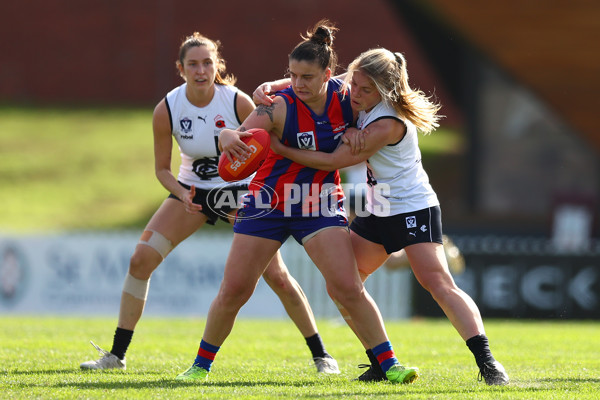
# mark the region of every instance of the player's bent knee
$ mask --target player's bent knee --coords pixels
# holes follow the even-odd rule
[[[141,300],[146,301],[149,288],[150,279],[143,280],[135,278],[129,272],[125,279],[123,288],[123,292],[127,293]]]
[[[343,306],[347,308],[347,304],[351,304],[364,298],[362,287],[358,287],[354,285],[350,285],[350,286],[334,288],[328,290],[329,296]]]
[[[140,279],[149,278],[153,272],[162,261],[162,257],[157,263],[156,251],[146,246],[138,246],[131,257],[129,263],[129,272]]]
[[[279,273],[273,273],[267,274],[263,274],[263,278],[268,285],[275,291],[288,291],[293,286],[288,278],[290,276],[285,274]]]
[[[150,229],[146,229],[143,233],[140,239],[139,243],[146,245],[154,249],[161,255],[163,259],[167,256],[174,247],[171,241],[164,236],[160,232]]]
[[[435,291],[446,291],[453,290],[456,286],[453,280],[450,275],[441,273],[439,274],[429,274],[419,277],[418,279],[421,284],[424,288],[430,292]]]
[[[221,291],[217,296],[218,302],[226,309],[240,309],[250,298],[253,292],[237,292]]]

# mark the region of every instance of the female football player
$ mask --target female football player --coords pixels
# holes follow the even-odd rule
[[[379,310],[361,282],[352,250],[338,171],[329,172],[307,167],[270,153],[250,184],[250,192],[244,201],[244,206],[238,210],[234,227],[234,238],[226,265],[224,278],[218,294],[211,305],[202,340],[195,361],[189,369],[177,376],[178,380],[201,380],[206,378],[216,354],[232,329],[238,312],[252,294],[257,282],[270,260],[290,235],[303,246],[324,277],[328,291],[351,315],[356,330],[375,355],[388,380],[392,382],[409,383],[418,378],[417,369],[400,365],[389,342]],[[315,25],[289,55],[289,70],[292,86],[278,94],[271,106],[259,106],[237,130],[222,130],[219,141],[225,154],[239,158],[247,157],[248,148],[240,139],[246,129],[262,128],[276,135],[286,146],[331,152],[335,150],[346,127],[353,123],[354,117],[349,96],[343,96],[342,81],[332,78],[337,58],[332,46],[335,27],[325,19]]]
[[[181,43],[176,66],[185,83],[171,91],[156,106],[153,116],[155,167],[157,179],[170,193],[148,223],[131,258],[123,288],[118,322],[111,351],[107,352],[92,343],[102,355],[100,359],[81,363],[81,369],[126,369],[125,354],[132,339],[133,332],[142,315],[148,292],[151,275],[173,248],[207,223],[213,226],[219,218],[232,224],[235,207],[218,202],[213,188],[224,187],[224,182],[217,173],[218,152],[216,136],[224,128],[235,129],[255,108],[249,96],[234,87],[235,77],[225,75],[225,63],[219,52],[220,42],[211,40],[196,32]],[[311,308],[305,295],[298,283],[289,273],[278,251],[269,258],[263,277],[280,299],[289,315],[305,338],[318,372],[339,373],[337,362],[326,351],[319,335]],[[181,165],[177,180],[171,170],[171,153],[173,136],[178,143],[181,154]],[[247,190],[249,180],[235,183],[218,192],[231,191],[235,197]]]

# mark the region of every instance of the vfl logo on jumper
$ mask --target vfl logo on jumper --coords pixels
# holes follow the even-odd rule
[[[218,177],[218,157],[208,157],[204,158],[198,159],[193,162],[192,167],[193,172],[202,180],[209,180],[213,178]]]
[[[308,131],[310,132],[305,132],[297,133],[297,138],[298,148],[308,150],[316,150],[316,147],[314,133],[313,131]]]
[[[406,227],[409,228],[415,228],[417,227],[416,218],[415,216],[408,216],[410,217],[406,217]]]
[[[186,117],[182,119],[181,119],[179,123],[180,123],[180,127],[183,132],[187,134],[187,133],[191,132],[192,128],[192,120]]]
[[[225,128],[226,126],[224,119],[221,115],[218,115],[214,118],[215,126],[216,127],[220,129]]]

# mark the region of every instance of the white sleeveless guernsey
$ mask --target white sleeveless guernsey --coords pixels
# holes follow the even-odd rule
[[[404,123],[406,127],[406,134],[398,143],[385,146],[367,160],[367,184],[368,184],[366,209],[374,215],[382,217],[411,212],[439,205],[437,196],[430,184],[428,177],[421,163],[421,154],[418,144],[417,128],[409,121],[403,121],[393,107],[381,102],[369,112],[360,111],[357,124],[359,129],[364,129],[370,124],[380,119],[387,118],[392,118]]]
[[[218,160],[220,152],[218,150],[218,135],[223,128],[233,129],[239,128],[241,122],[237,116],[235,104],[238,89],[233,86],[215,84],[215,90],[214,97],[206,107],[197,107],[190,103],[186,96],[186,82],[167,94],[165,98],[171,125],[172,133],[179,146],[181,157],[181,164],[178,176],[178,180],[184,184],[202,189],[211,189],[224,183],[218,174]],[[249,183],[250,179],[248,179],[236,183]]]

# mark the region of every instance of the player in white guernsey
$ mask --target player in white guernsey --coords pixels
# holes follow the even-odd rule
[[[437,127],[439,106],[433,103],[420,91],[410,89],[404,55],[383,49],[372,49],[362,54],[350,64],[345,80],[350,89],[353,108],[359,112],[356,130],[352,128],[341,146],[333,153],[301,150],[279,145],[279,141],[271,141],[272,149],[283,156],[310,167],[329,171],[365,162],[367,170],[367,215],[355,217],[350,227],[353,247],[362,281],[383,264],[391,253],[404,249],[416,278],[432,295],[473,353],[482,377],[488,385],[506,385],[509,379],[502,365],[494,359],[490,350],[479,310],[471,298],[456,285],[449,270],[443,247],[441,215],[438,199],[423,168],[418,143],[417,129],[429,133]],[[365,380],[378,380],[385,379],[371,353],[367,350],[372,366],[358,379]],[[262,84],[254,93],[255,100],[263,101],[262,92],[281,83]],[[339,308],[350,325],[346,310]]]
[[[151,275],[173,248],[207,223],[214,224],[220,218],[229,223],[233,222],[237,204],[219,201],[216,195],[228,192],[235,199],[246,190],[249,179],[228,186],[219,176],[217,170],[219,152],[217,145],[218,134],[224,127],[236,129],[255,107],[250,97],[233,86],[235,79],[231,76],[224,76],[225,65],[219,53],[219,42],[195,33],[183,41],[180,47],[177,68],[185,83],[169,92],[165,98],[159,102],[154,111],[153,122],[156,176],[170,194],[148,223],[132,256],[123,289],[118,323],[114,337],[112,350],[108,352],[93,344],[103,356],[99,359],[82,363],[81,369],[126,369],[125,354],[130,344],[134,329],[142,315],[148,292]],[[279,297],[287,312],[306,340],[318,372],[339,374],[337,362],[327,353],[318,332],[314,317],[306,296],[297,282],[290,274],[278,251],[262,276]],[[171,170],[171,153],[173,136],[179,145],[182,160],[177,180]],[[220,188],[219,193],[210,190]]]

